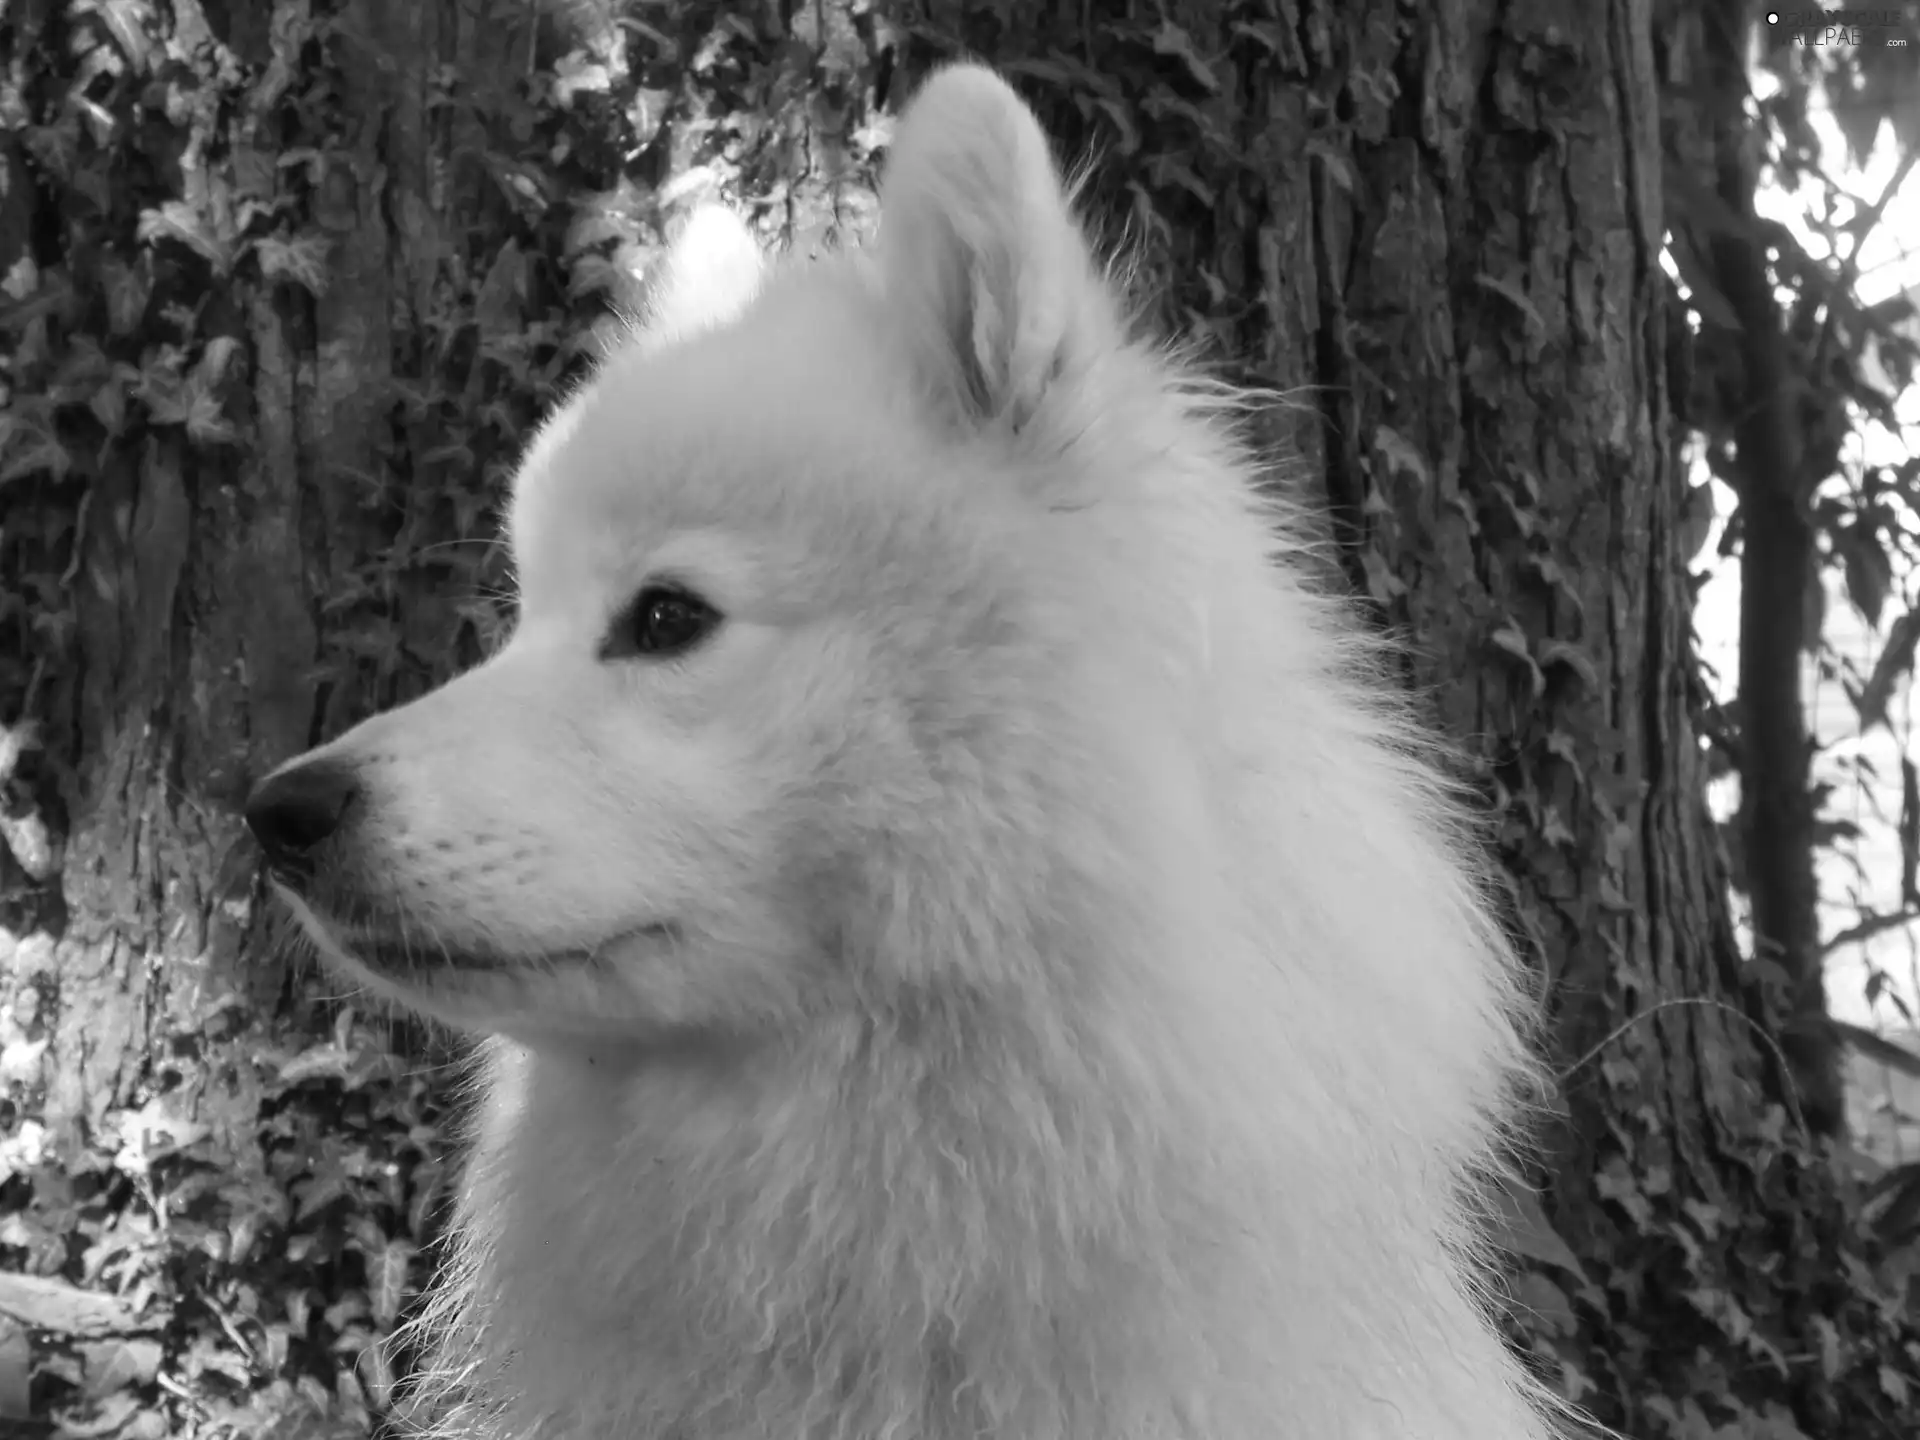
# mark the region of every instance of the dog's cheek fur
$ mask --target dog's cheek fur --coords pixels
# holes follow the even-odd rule
[[[590,946],[635,925],[674,918],[674,909],[710,872],[728,834],[745,834],[723,746],[631,712],[623,715],[626,745],[617,748],[608,730],[620,710],[618,684],[583,658],[554,662],[510,649],[494,661],[342,738],[367,790],[366,818],[359,835],[364,884],[434,933],[450,949],[506,958]]]

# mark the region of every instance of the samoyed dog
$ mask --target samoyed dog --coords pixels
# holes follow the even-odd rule
[[[649,318],[531,443],[508,513],[522,612],[512,639],[486,664],[290,762],[259,785],[246,812],[280,887],[327,958],[376,993],[480,1037],[481,1087],[448,1275],[426,1313],[446,1434],[553,1440],[1541,1440],[1550,1411],[1489,1320],[1474,1201],[1527,1073],[1516,966],[1488,910],[1457,802],[1340,601],[1319,594],[1231,429],[1229,399],[1136,337],[1076,221],[1035,117],[992,72],[962,65],[930,79],[898,124],[874,247],[814,262],[764,263],[740,221],[703,212],[671,252]]]

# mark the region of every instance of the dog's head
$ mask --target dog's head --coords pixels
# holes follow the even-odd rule
[[[896,979],[847,957],[895,956],[906,966],[1033,951],[1039,901],[1060,908],[1059,865],[1098,865],[1112,828],[1083,792],[1124,792],[1124,752],[1158,706],[1195,703],[1172,668],[1141,668],[1141,656],[1198,656],[1194,602],[1140,511],[1176,411],[1151,356],[1123,342],[1121,313],[1076,225],[1039,126],[1011,90],[985,70],[961,66],[934,77],[902,118],[884,185],[877,247],[813,264],[765,265],[744,224],[721,211],[698,214],[671,251],[647,321],[537,436],[517,477],[509,519],[521,614],[509,643],[483,666],[288,763],[259,784],[246,813],[279,882],[324,953],[381,992],[456,1025],[540,1042],[780,1025]]]

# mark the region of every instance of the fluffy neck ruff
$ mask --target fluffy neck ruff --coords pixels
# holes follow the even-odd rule
[[[951,983],[959,969],[949,953],[912,969],[939,977],[869,995],[860,1015],[823,1022],[799,1041],[761,1050],[696,1047],[631,1057],[552,1057],[497,1044],[485,1054],[485,1095],[458,1223],[458,1262],[428,1322],[443,1338],[442,1378],[465,1377],[506,1402],[486,1430],[517,1437],[735,1436],[1123,1436],[1198,1431],[1174,1416],[1211,1378],[1214,1321],[1185,1300],[1192,1289],[1217,1290],[1236,1227],[1215,1174],[1208,1115],[1168,1094],[1176,1023],[1165,1008],[1097,988],[1072,998]],[[1002,952],[980,973],[1060,974],[1059,963],[1021,965]],[[1166,1037],[1128,1033],[1122,1014],[1169,1026]]]
[[[494,1397],[448,1430],[525,1440],[857,1440],[1018,1436],[1025,1440],[1455,1436],[1515,1440],[1541,1433],[1458,1264],[1465,1157],[1407,1133],[1363,1076],[1340,1074],[1302,1016],[1315,999],[1244,935],[1258,921],[1230,903],[1215,850],[1174,845],[1161,846],[1159,884],[1084,891],[1085,907],[1059,902],[1077,887],[1052,875],[1055,910],[1032,938],[1066,948],[1016,964],[1005,952],[981,958],[977,974],[1066,976],[1075,994],[947,983],[963,966],[903,966],[932,975],[777,1048],[558,1058],[499,1044],[487,1050],[485,1096],[458,1221],[458,1258],[426,1322],[441,1338],[440,1384]],[[1306,912],[1296,937],[1323,956],[1340,953]],[[1194,896],[1180,911],[1111,896]]]

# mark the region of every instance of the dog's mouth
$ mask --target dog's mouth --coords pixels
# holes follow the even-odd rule
[[[332,915],[297,894],[288,896],[304,927],[324,951],[383,978],[401,983],[462,975],[483,976],[601,964],[636,943],[658,945],[678,943],[680,932],[672,922],[648,922],[626,927],[593,944],[514,954],[457,943],[429,926],[381,917],[359,917],[349,920]]]
[[[655,923],[624,930],[595,945],[517,955],[508,955],[450,945],[432,935],[405,939],[366,933],[335,938],[335,942],[347,956],[371,970],[396,979],[456,973],[477,975],[555,969],[567,966],[594,966],[636,942],[672,943],[678,934],[670,923]]]
[[[368,969],[393,978],[400,978],[456,972],[465,973],[498,973],[514,969],[527,962],[449,946],[431,937],[405,940],[366,934],[332,937],[344,955]]]

